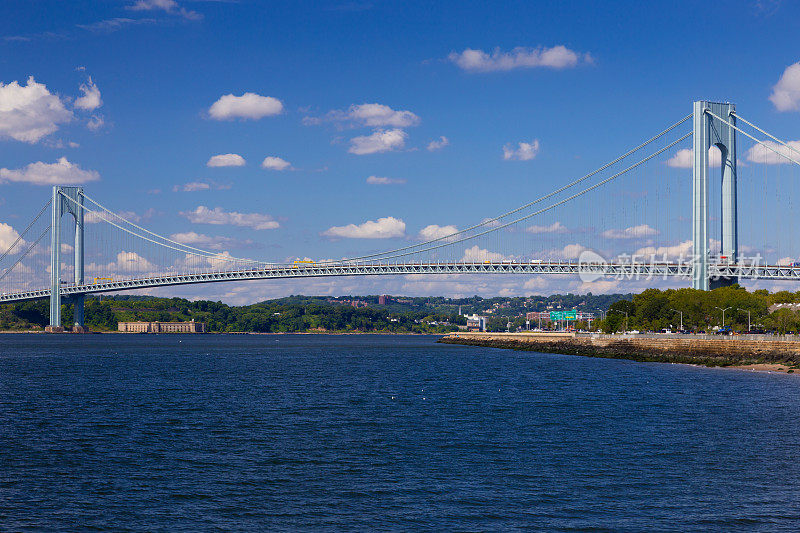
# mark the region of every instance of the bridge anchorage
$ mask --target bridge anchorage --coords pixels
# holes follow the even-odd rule
[[[136,216],[112,211],[89,196],[82,187],[55,186],[48,202],[0,256],[0,303],[50,298],[49,331],[62,332],[62,304],[71,302],[73,331],[85,331],[85,295],[167,286],[230,281],[401,275],[410,277],[463,274],[578,275],[583,283],[605,279],[619,284],[633,280],[668,279],[684,280],[696,289],[705,290],[754,279],[800,281],[800,248],[800,234],[794,235],[793,190],[800,196],[800,144],[783,142],[738,114],[733,104],[697,101],[691,113],[625,153],[584,176],[563,183],[526,204],[463,229],[431,225],[420,231],[420,237],[399,248],[336,260],[293,259],[283,263],[237,258],[224,251],[200,249],[177,234],[166,238],[139,225]],[[743,182],[753,189],[739,196]],[[777,190],[776,199],[769,196],[771,186]],[[719,165],[719,181],[711,176]],[[746,165],[738,165],[737,149],[742,158]],[[785,218],[781,212],[786,205],[790,212]],[[687,214],[691,195],[691,219]],[[752,246],[740,246],[742,238]],[[763,225],[763,236],[755,232]]]

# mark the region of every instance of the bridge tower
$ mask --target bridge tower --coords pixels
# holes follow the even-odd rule
[[[721,152],[721,191],[722,196],[721,209],[721,250],[727,261],[736,262],[738,257],[737,208],[737,184],[736,133],[734,128],[709,114],[709,111],[735,125],[735,105],[728,103],[719,103],[695,100],[693,110],[693,236],[695,263],[692,287],[701,290],[707,290],[736,283],[736,278],[709,279],[709,235],[708,231],[709,215],[709,149],[715,145]]]
[[[84,281],[84,230],[83,187],[54,186],[52,202],[51,249],[51,286],[49,331],[61,331],[61,250],[62,218],[64,214],[71,214],[75,220],[75,232],[73,237],[74,259],[74,281],[76,285],[82,285]],[[79,294],[72,297],[74,308],[74,326],[83,328],[84,324],[84,309],[85,295]]]

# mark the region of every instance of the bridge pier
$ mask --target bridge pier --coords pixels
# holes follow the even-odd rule
[[[695,101],[693,111],[693,236],[695,264],[692,287],[701,291],[734,284],[739,279],[731,277],[724,277],[712,280],[709,276],[709,234],[708,230],[709,214],[709,150],[713,145],[721,151],[721,255],[720,261],[735,264],[738,259],[737,187],[736,134],[735,129],[710,115],[707,110],[735,125],[735,105],[728,103],[717,103],[705,101]]]
[[[74,261],[74,283],[81,286],[84,282],[84,224],[83,201],[83,188],[79,187],[54,186],[52,200],[51,243],[51,273],[50,316],[49,325],[45,330],[53,332],[59,332],[64,330],[61,323],[61,270],[62,218],[64,214],[71,214],[75,221],[75,233],[73,237]],[[84,313],[85,295],[81,294],[73,296],[75,331],[84,331]]]

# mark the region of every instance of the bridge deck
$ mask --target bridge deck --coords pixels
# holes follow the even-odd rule
[[[154,275],[130,279],[78,285],[62,285],[61,295],[101,293],[150,287],[261,279],[282,279],[335,276],[387,275],[481,274],[576,275],[634,280],[678,278],[692,279],[693,264],[664,262],[646,263],[605,263],[591,264],[565,261],[557,262],[534,261],[530,262],[501,261],[497,262],[360,263],[322,263],[303,265],[275,265],[243,270]],[[711,276],[747,279],[769,279],[800,280],[800,267],[788,266],[760,266],[728,264],[715,264],[709,268]],[[0,294],[0,302],[10,302],[50,297],[50,288],[39,289]]]

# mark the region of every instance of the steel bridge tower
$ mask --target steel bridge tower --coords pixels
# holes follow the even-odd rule
[[[721,153],[721,254],[729,263],[736,263],[738,258],[737,201],[737,184],[736,132],[733,127],[710,115],[709,111],[735,125],[735,105],[728,103],[719,103],[704,101],[694,101],[693,113],[693,238],[695,261],[692,285],[693,289],[706,290],[730,285],[736,282],[736,278],[731,277],[709,280],[709,235],[708,231],[709,213],[709,149],[715,145]]]
[[[51,243],[51,282],[50,305],[50,318],[48,330],[53,331],[61,331],[61,268],[62,218],[64,214],[71,214],[75,221],[75,232],[73,237],[74,259],[74,283],[81,286],[84,282],[84,226],[83,187],[54,186],[52,202]],[[76,294],[71,297],[74,307],[74,324],[76,328],[84,328],[84,312],[85,294]]]

